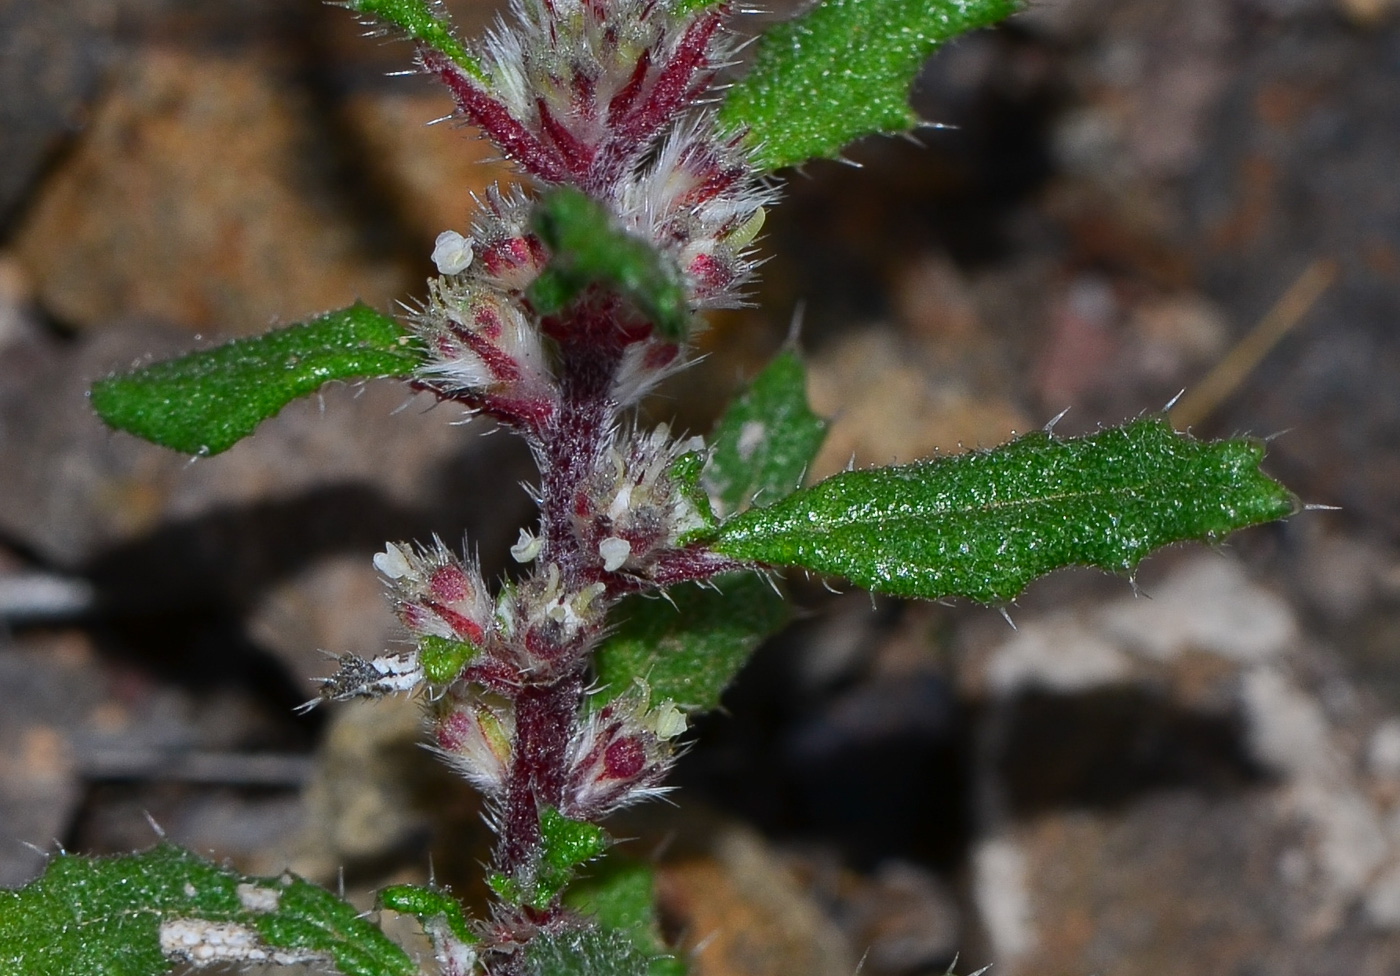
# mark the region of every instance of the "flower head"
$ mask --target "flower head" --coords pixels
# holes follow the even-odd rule
[[[464,562],[435,538],[432,548],[390,543],[374,557],[374,565],[386,579],[395,597],[395,608],[401,621],[415,636],[440,638],[463,642],[479,648],[487,643],[494,620],[494,604],[476,563]]]
[[[596,820],[621,807],[664,793],[661,785],[675,758],[674,739],[686,730],[685,717],[668,698],[655,708],[648,706],[649,692],[642,681],[637,687],[581,720],[573,734],[568,748],[568,773],[561,812],[575,819]]]

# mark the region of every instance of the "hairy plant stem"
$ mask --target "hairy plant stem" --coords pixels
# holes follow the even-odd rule
[[[581,702],[583,686],[581,666],[550,684],[526,686],[516,698],[516,730],[512,764],[506,790],[497,866],[502,873],[517,878],[523,874],[531,881],[540,846],[539,814],[542,807],[559,805],[563,786],[565,754],[572,722]]]
[[[574,502],[602,456],[618,407],[610,396],[622,351],[610,310],[580,310],[566,323],[555,323],[556,329],[578,338],[561,342],[559,399],[534,448],[541,475],[541,530],[544,543],[537,566],[557,565],[564,594],[574,594],[603,576],[597,555],[584,552],[573,523]],[[507,876],[532,884],[540,848],[539,814],[545,806],[559,807],[566,773],[567,749],[575,718],[581,706],[587,658],[601,628],[593,626],[568,645],[546,649],[554,665],[533,681],[529,675],[515,698],[515,736],[501,819],[502,828],[496,867]]]
[[[543,542],[539,565],[558,564],[565,590],[576,590],[597,580],[599,573],[596,555],[582,552],[573,524],[574,502],[581,488],[598,463],[617,408],[608,395],[621,357],[621,348],[613,342],[601,348],[585,341],[566,345],[561,356],[564,366],[559,377],[560,401],[536,451],[541,477],[541,527]]]

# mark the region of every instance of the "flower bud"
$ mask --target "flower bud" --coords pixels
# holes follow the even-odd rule
[[[727,43],[718,31],[723,15],[714,9],[686,11],[673,4],[651,0],[551,0],[516,4],[519,26],[497,29],[488,36],[483,58],[489,83],[482,84],[442,57],[426,56],[423,65],[448,84],[465,116],[493,139],[502,150],[533,175],[554,182],[601,186],[613,182],[647,154],[658,132],[664,129],[707,82],[718,64],[727,60]]]
[[[733,307],[742,303],[742,289],[758,265],[749,252],[763,225],[766,207],[776,200],[776,190],[758,179],[747,159],[744,145],[716,136],[714,118],[704,114],[672,129],[649,166],[634,170],[618,187],[615,194],[622,221],[637,233],[647,237],[671,255],[681,270],[690,302],[697,308]]]
[[[442,275],[454,275],[462,273],[471,265],[474,255],[473,248],[474,242],[472,238],[463,236],[455,231],[447,230],[437,236],[431,258]]]
[[[476,563],[463,563],[436,538],[432,549],[392,543],[374,557],[374,565],[388,581],[395,597],[395,608],[402,622],[415,636],[441,638],[463,642],[479,648],[485,644],[494,621],[492,600]]]
[[[521,658],[515,662],[523,671],[534,672],[549,669],[558,662],[570,660],[594,638],[603,624],[606,608],[602,597],[606,591],[605,583],[596,582],[575,590],[564,585],[558,564],[550,563],[514,587],[503,590],[497,612],[506,644]]]
[[[456,279],[440,278],[429,281],[429,303],[417,319],[417,329],[429,352],[429,363],[418,371],[424,379],[458,393],[479,393],[512,400],[531,402],[551,402],[553,381],[537,326],[521,306],[518,298]]]
[[[669,699],[654,709],[646,707],[647,692],[644,686],[588,715],[578,726],[569,744],[567,776],[562,813],[574,819],[595,820],[618,808],[666,792],[660,785],[674,761],[673,739],[686,729],[684,717]]]
[[[510,767],[515,726],[514,706],[507,700],[491,694],[474,693],[467,697],[449,695],[438,701],[433,722],[433,732],[437,751],[466,778],[489,796],[499,795],[504,789]]]

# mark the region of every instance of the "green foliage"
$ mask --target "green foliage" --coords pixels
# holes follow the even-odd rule
[[[691,315],[677,267],[648,242],[616,227],[603,206],[577,189],[561,185],[543,194],[537,204],[532,225],[551,252],[549,264],[527,291],[531,302],[543,315],[558,312],[591,285],[610,287],[629,299],[666,339],[677,341],[686,336]]]
[[[427,931],[435,920],[442,919],[455,937],[462,943],[471,944],[480,940],[469,929],[460,904],[454,897],[438,888],[407,884],[399,884],[384,888],[378,894],[379,907],[416,917]]]
[[[651,970],[652,958],[640,950],[625,933],[590,927],[561,933],[542,933],[532,940],[526,948],[526,971],[533,976],[653,976]]]
[[[722,504],[723,514],[734,514],[754,504],[765,505],[778,500],[796,489],[825,437],[826,423],[811,411],[806,401],[806,370],[796,353],[782,352],[754,380],[747,391],[733,402],[718,423],[710,439],[713,454],[701,478],[706,488]]]
[[[603,830],[595,824],[568,819],[553,808],[545,808],[540,814],[540,826],[542,846],[541,859],[544,864],[562,871],[570,870],[603,853],[607,846],[607,838]]]
[[[449,23],[425,0],[344,0],[343,5],[355,12],[383,21],[400,29],[409,39],[427,46],[448,57],[479,81],[485,81],[485,75],[476,59],[471,56],[451,32]]]
[[[847,143],[866,134],[908,132],[918,121],[907,102],[908,91],[926,57],[943,42],[1006,17],[1017,9],[1019,0],[824,0],[798,19],[772,28],[762,36],[754,66],[729,92],[721,108],[721,121],[734,130],[749,130],[760,167],[776,169],[819,157],[835,157]]]
[[[648,865],[634,860],[613,856],[606,859],[593,875],[573,885],[563,899],[567,906],[592,918],[601,929],[619,933],[627,937],[638,950],[651,957],[649,976],[683,976],[686,968],[681,960],[669,953],[661,937],[655,905],[653,873]]]
[[[599,706],[628,691],[639,677],[649,684],[653,704],[669,698],[683,709],[700,712],[717,708],[721,694],[759,644],[784,626],[788,613],[785,601],[768,582],[752,574],[738,573],[717,577],[714,590],[691,583],[669,589],[670,601],[631,596],[616,611],[617,627],[595,653],[595,673],[601,688],[592,701]]]
[[[671,11],[678,16],[685,16],[719,4],[720,0],[672,0],[670,7]]]
[[[576,884],[565,898],[566,905],[594,918],[602,928],[621,931],[648,929],[656,924],[652,872],[645,863],[614,856],[608,858],[592,876]]]
[[[711,499],[703,483],[702,477],[706,467],[705,452],[686,452],[677,458],[667,470],[667,476],[678,493],[690,501],[702,524],[680,535],[677,541],[678,546],[685,546],[695,541],[711,538],[719,524],[711,505]]]
[[[513,904],[542,909],[551,904],[559,893],[574,879],[576,868],[603,853],[609,844],[606,833],[595,824],[569,819],[553,808],[546,807],[539,813],[540,847],[536,872],[533,877],[511,877],[496,871],[488,876],[487,883],[498,896]]]
[[[1264,451],[1259,441],[1244,439],[1205,443],[1174,432],[1163,418],[1151,417],[1077,439],[1054,439],[1047,431],[1029,434],[999,448],[905,466],[842,473],[763,509],[752,509],[724,523],[712,548],[719,552],[763,565],[792,566],[842,576],[869,589],[906,597],[937,598],[958,595],[984,602],[1010,600],[1036,577],[1066,564],[1091,565],[1110,571],[1130,571],[1153,548],[1188,539],[1215,540],[1236,529],[1290,515],[1298,505],[1293,495],[1257,470]]]
[[[223,345],[100,380],[91,389],[91,403],[107,424],[169,448],[196,455],[218,454],[253,432],[254,428],[292,400],[311,393],[328,381],[406,375],[422,362],[417,346],[395,321],[360,303],[253,338],[237,339]]]
[[[480,653],[480,649],[467,642],[429,634],[418,637],[419,651],[419,663],[427,680],[436,684],[448,684],[459,675],[466,664]]]
[[[192,920],[240,925],[249,931],[254,946],[270,952],[281,949],[298,958],[311,954],[331,961],[346,976],[408,976],[419,971],[406,954],[372,925],[358,917],[354,907],[321,888],[290,876],[279,879],[246,878],[166,843],[140,854],[109,858],[55,857],[42,877],[17,891],[0,891],[0,973],[4,976],[158,976],[174,966],[161,952],[161,924]]]

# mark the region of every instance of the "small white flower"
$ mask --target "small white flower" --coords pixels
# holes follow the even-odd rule
[[[543,538],[534,535],[527,529],[521,527],[517,543],[510,550],[512,557],[521,564],[527,564],[531,562],[537,557],[543,546]]]
[[[467,269],[473,261],[475,240],[470,237],[465,237],[456,231],[446,230],[437,236],[432,254],[432,260],[442,275],[458,275]]]
[[[667,740],[673,738],[685,732],[687,728],[687,720],[685,714],[678,708],[673,700],[665,699],[651,714],[650,718],[654,724],[655,733],[660,740]]]
[[[606,510],[607,517],[614,522],[621,520],[630,508],[632,500],[632,490],[633,486],[629,483],[624,482],[617,490],[616,494]]]
[[[373,557],[373,565],[386,577],[391,580],[398,580],[413,572],[412,567],[403,551],[393,543],[387,543],[384,552],[378,553]]]
[[[609,536],[601,541],[598,546],[599,553],[603,560],[603,569],[608,572],[613,572],[621,568],[631,554],[631,544],[627,540],[613,536]]]

